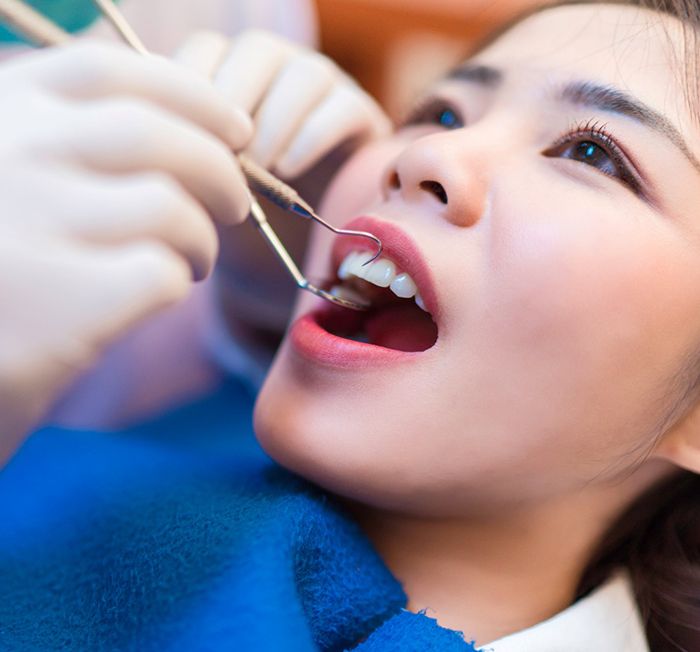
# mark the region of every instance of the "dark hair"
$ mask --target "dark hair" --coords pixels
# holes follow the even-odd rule
[[[635,500],[607,531],[585,570],[578,588],[578,597],[582,596],[598,585],[616,568],[625,567],[630,575],[634,592],[645,626],[649,646],[652,652],[700,652],[700,475],[683,471],[654,485]],[[686,85],[686,98],[695,117],[700,115],[700,84],[698,36],[700,32],[700,2],[696,0],[607,0],[611,4],[622,4],[646,8],[672,15],[681,20],[685,27],[684,66],[680,78]],[[605,0],[574,0],[574,4],[602,4]]]
[[[584,595],[599,584],[615,569],[625,567],[629,572],[634,592],[645,626],[647,638],[652,652],[700,652],[700,476],[689,472],[683,472],[652,487],[638,498],[617,520],[603,537],[597,551],[591,559],[578,587],[578,597]]]

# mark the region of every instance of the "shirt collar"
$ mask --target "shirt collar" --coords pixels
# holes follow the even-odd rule
[[[588,652],[595,649],[614,650],[618,652],[649,652],[642,621],[628,574],[619,570],[598,588],[566,609],[547,620],[521,631],[499,639],[479,648],[479,652],[566,652]]]

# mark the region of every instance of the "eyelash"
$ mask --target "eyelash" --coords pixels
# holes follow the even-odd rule
[[[608,132],[606,125],[594,120],[590,120],[584,123],[580,123],[572,127],[552,145],[542,152],[545,156],[553,157],[564,152],[563,147],[578,143],[591,142],[602,149],[612,162],[619,174],[612,174],[600,168],[593,166],[603,174],[624,184],[637,195],[642,195],[642,183],[638,176],[633,170],[633,165],[623,150],[617,143],[613,136]]]
[[[607,130],[606,125],[594,120],[591,120],[573,125],[565,134],[556,140],[553,144],[543,151],[543,155],[553,157],[564,152],[563,147],[578,143],[589,141],[602,149],[614,165],[619,174],[612,174],[598,167],[594,166],[601,173],[622,183],[637,195],[642,195],[642,182],[638,175],[633,171],[634,166],[613,137]],[[460,110],[449,102],[439,98],[429,98],[421,103],[411,111],[408,118],[402,122],[401,127],[413,126],[424,124],[435,124],[448,129],[454,129],[464,127],[465,121]],[[455,118],[447,117],[451,115]]]

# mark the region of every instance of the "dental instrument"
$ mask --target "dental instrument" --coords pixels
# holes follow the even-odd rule
[[[338,235],[345,235],[366,237],[373,240],[377,246],[377,253],[364,264],[369,264],[378,258],[383,250],[380,239],[368,232],[339,229],[322,220],[308,204],[289,186],[244,155],[238,154],[238,161],[249,185],[253,190],[281,208],[300,216],[311,219]],[[356,300],[333,294],[309,282],[303,275],[268,221],[262,208],[255,199],[251,196],[251,214],[258,229],[286,268],[299,288],[307,290],[320,297],[347,308],[362,310],[369,308],[369,304],[360,303]],[[124,41],[138,52],[149,54],[121,12],[112,0],[92,0],[107,18]]]
[[[63,44],[71,37],[66,32],[33,8],[19,0],[0,0],[0,20],[6,23],[8,27],[27,38],[40,47],[45,47]]]
[[[112,25],[130,47],[141,54],[149,54],[148,50],[123,15],[118,9],[114,3],[106,0],[93,0],[100,10],[103,15]]]
[[[378,258],[382,252],[382,243],[376,236],[368,232],[335,228],[319,217],[311,207],[288,185],[254,162],[244,154],[237,154],[238,161],[249,185],[253,190],[284,210],[316,222],[338,235],[346,235],[371,239],[377,247],[377,253],[364,264],[369,264]],[[252,194],[250,215],[259,231],[282,263],[298,287],[337,305],[354,310],[367,310],[371,305],[354,297],[352,299],[334,294],[310,282],[302,273],[268,221],[262,208]],[[29,40],[41,47],[63,45],[73,37],[21,0],[0,0],[0,17]],[[125,42],[136,51],[142,54],[150,54],[112,0],[92,0],[114,27]]]

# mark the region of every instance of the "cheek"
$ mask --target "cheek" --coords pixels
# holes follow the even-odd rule
[[[659,400],[683,357],[700,339],[700,256],[685,243],[677,227],[631,202],[597,201],[593,207],[590,189],[560,188],[549,179],[527,179],[518,187],[504,171],[506,187],[499,187],[488,214],[475,228],[458,231],[422,218],[412,226],[426,248],[449,309],[435,353],[408,370],[377,369],[358,377],[305,375],[284,354],[279,357],[258,402],[257,427],[264,446],[278,461],[337,493],[383,507],[430,512],[439,504],[446,512],[532,499],[578,487],[637,460],[629,451],[644,443],[666,404]],[[377,202],[379,180],[390,157],[365,160],[359,156],[342,172],[324,204],[325,217],[347,219]],[[326,263],[327,248],[319,248],[317,259]],[[374,192],[357,199],[361,188]],[[624,206],[613,213],[612,203]]]
[[[677,229],[656,214],[630,203],[626,209],[615,213],[607,206],[583,211],[569,198],[568,209],[553,215],[551,208],[555,201],[520,214],[514,206],[504,209],[512,218],[507,229],[499,229],[495,216],[490,265],[484,284],[484,295],[497,302],[489,312],[495,317],[488,325],[491,336],[497,340],[499,357],[529,376],[530,387],[558,400],[564,412],[549,411],[562,425],[578,423],[604,445],[607,440],[620,451],[644,435],[658,422],[668,382],[698,338],[698,303],[696,298],[699,279],[695,253],[685,246]]]
[[[383,178],[386,171],[401,150],[401,144],[392,140],[375,143],[362,148],[348,160],[331,182],[324,196],[320,209],[335,223],[349,220],[360,212],[381,199]]]

